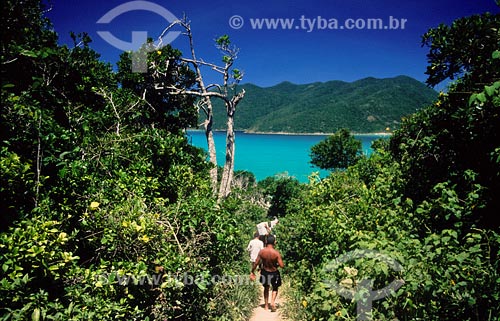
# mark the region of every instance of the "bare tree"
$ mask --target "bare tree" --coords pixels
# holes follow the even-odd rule
[[[231,191],[231,183],[233,178],[234,168],[235,133],[234,132],[234,115],[238,104],[243,98],[245,94],[244,90],[237,92],[236,86],[244,75],[237,69],[232,69],[234,63],[237,58],[239,49],[231,45],[228,35],[221,36],[216,41],[216,47],[220,50],[223,55],[222,60],[224,64],[222,66],[199,59],[196,55],[190,24],[185,17],[181,20],[175,21],[165,28],[159,38],[157,48],[162,47],[162,39],[165,34],[175,26],[178,25],[184,29],[184,35],[188,36],[191,56],[190,58],[180,57],[181,61],[189,65],[193,68],[196,75],[196,81],[199,88],[193,89],[179,88],[175,86],[170,86],[164,89],[168,90],[173,94],[186,94],[196,96],[200,98],[197,103],[198,108],[203,111],[206,117],[202,125],[205,130],[209,154],[209,160],[213,167],[210,172],[211,181],[213,192],[217,195],[219,200],[228,196]],[[213,108],[211,98],[221,99],[224,103],[226,109],[227,119],[226,153],[221,182],[217,193],[217,170],[216,149],[213,134]],[[213,84],[205,85],[200,67],[207,67],[221,75],[223,79],[222,84]]]
[[[218,169],[215,143],[212,130],[213,122],[213,106],[209,95],[205,95],[210,92],[208,88],[205,84],[201,70],[201,66],[205,65],[203,61],[197,59],[190,24],[185,17],[183,20],[175,21],[163,31],[159,37],[158,48],[162,45],[163,36],[175,25],[180,25],[185,30],[184,34],[188,37],[191,58],[182,58],[182,60],[191,65],[195,71],[199,94],[195,95],[203,94],[197,104],[198,109],[204,112],[205,116],[205,120],[202,124],[205,131],[209,156],[209,161],[212,165],[210,172],[211,185],[213,193],[216,195],[217,191]],[[177,88],[175,88],[175,92],[182,91]]]

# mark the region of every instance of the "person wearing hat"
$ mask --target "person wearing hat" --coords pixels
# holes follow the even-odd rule
[[[275,216],[274,219],[270,222],[265,221],[258,224],[257,225],[257,231],[259,234],[260,239],[264,242],[264,246],[266,243],[266,236],[271,234],[272,233],[272,229],[278,224],[279,220]]]

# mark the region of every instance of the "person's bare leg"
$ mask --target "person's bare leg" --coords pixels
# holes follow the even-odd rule
[[[264,309],[267,310],[268,310],[269,306],[269,286],[265,286],[264,289]]]
[[[276,300],[278,292],[278,290],[274,291],[273,289],[271,297],[271,308],[274,312],[276,309],[275,300]]]

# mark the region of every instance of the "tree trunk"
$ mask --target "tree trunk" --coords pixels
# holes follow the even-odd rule
[[[228,107],[227,118],[226,148],[225,162],[222,175],[218,198],[219,201],[229,195],[231,191],[231,185],[234,173],[234,155],[235,145],[234,122],[234,115],[235,107],[231,102]]]
[[[234,173],[235,145],[234,120],[234,115],[238,104],[243,98],[245,94],[245,89],[235,95],[229,100],[225,100],[227,115],[227,122],[226,145],[226,155],[220,187],[218,197],[218,201],[226,197],[230,194],[231,190],[233,177]]]
[[[218,172],[215,142],[213,136],[212,126],[213,124],[213,108],[210,96],[204,96],[202,102],[205,106],[204,110],[206,114],[206,118],[204,125],[209,155],[209,161],[212,165],[210,172],[210,176],[212,192],[214,196],[217,194]],[[180,23],[186,30],[189,41],[190,50],[192,59],[184,59],[184,61],[190,63],[194,67],[196,74],[196,80],[203,95],[209,94],[204,82],[199,63],[204,64],[201,60],[197,61],[190,24],[185,21]]]
[[[208,148],[209,156],[209,161],[213,166],[210,170],[210,176],[212,191],[213,195],[216,195],[217,191],[218,176],[218,172],[215,143],[213,135],[212,127],[213,123],[213,118],[212,105],[209,97],[205,97],[207,105],[206,109],[207,113],[206,119],[204,123],[205,133]]]
[[[184,88],[177,88],[173,85],[168,89],[173,89],[175,94],[187,94],[201,97],[198,107],[205,112],[206,119],[203,123],[208,147],[209,157],[209,161],[213,166],[210,172],[210,176],[213,195],[217,193],[217,181],[218,172],[216,156],[216,151],[212,128],[213,122],[213,111],[211,101],[211,97],[222,99],[225,103],[227,114],[226,157],[218,194],[218,201],[228,196],[231,191],[231,185],[234,173],[234,147],[235,143],[234,126],[234,114],[239,101],[244,98],[245,91],[243,90],[230,98],[229,90],[234,94],[234,86],[242,79],[243,75],[238,69],[231,69],[236,58],[239,50],[230,46],[229,37],[226,35],[216,39],[216,45],[224,54],[223,61],[225,64],[223,67],[197,59],[196,57],[190,25],[186,18],[182,20],[173,22],[165,29],[160,36],[160,40],[175,25],[180,24],[186,31],[185,35],[189,37],[189,43],[191,54],[191,58],[180,58],[184,63],[189,64],[195,69],[196,79],[198,86],[198,90],[191,90]],[[200,66],[208,67],[223,75],[223,85],[213,84],[206,86],[204,83],[201,71]],[[230,84],[230,80],[235,82]]]

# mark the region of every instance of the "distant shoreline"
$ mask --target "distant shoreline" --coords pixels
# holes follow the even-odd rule
[[[315,136],[326,136],[333,135],[336,133],[325,133],[321,132],[307,133],[282,132],[271,132],[251,131],[242,131],[243,133],[250,134],[274,135],[299,135],[308,136],[306,135]],[[384,132],[364,133],[359,133],[351,132],[352,135],[359,136],[390,136],[393,134],[391,133]]]
[[[234,132],[241,132],[246,134],[267,135],[279,135],[302,136],[328,136],[336,133],[324,133],[320,132],[308,133],[281,132],[268,132],[258,131],[242,130],[238,130]],[[353,132],[350,134],[357,136],[391,136],[393,133],[384,132],[362,133],[357,133]],[[188,131],[205,131],[202,129],[188,129]],[[214,130],[214,132],[225,132],[225,130]]]

